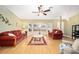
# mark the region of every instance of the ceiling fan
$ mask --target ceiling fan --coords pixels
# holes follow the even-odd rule
[[[43,9],[43,5],[40,5],[36,8],[38,8],[38,11],[34,11],[31,13],[38,13],[38,17],[41,13],[42,14],[46,16],[48,14],[46,13],[52,10],[50,9],[54,7],[48,7],[48,9],[44,10]]]

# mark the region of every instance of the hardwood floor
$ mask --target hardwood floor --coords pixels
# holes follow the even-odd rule
[[[59,45],[61,42],[61,40],[54,40],[50,38],[47,36],[44,37],[47,39],[45,39],[47,43],[47,45],[28,45],[28,44],[32,37],[32,35],[29,36],[22,41],[14,47],[0,47],[0,53],[3,54],[58,54],[59,52]]]

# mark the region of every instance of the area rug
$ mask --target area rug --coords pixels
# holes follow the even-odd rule
[[[47,44],[44,37],[35,37],[37,38],[34,37],[33,36],[28,44],[29,45],[47,45]]]

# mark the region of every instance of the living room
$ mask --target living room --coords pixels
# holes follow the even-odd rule
[[[62,47],[59,46],[62,44],[62,40],[63,41],[69,44],[69,43],[74,42],[75,39],[72,39],[72,25],[77,25],[79,26],[79,6],[77,5],[66,5],[68,6],[62,5],[63,6],[59,5],[54,6],[50,5],[46,6],[47,5],[38,5],[34,6],[28,5],[1,5],[0,8],[0,29],[1,27],[0,32],[0,53],[3,54],[58,54],[62,53]],[[79,31],[79,27],[78,28],[77,30]],[[52,7],[51,8],[51,9],[48,8]],[[65,47],[64,45],[63,47]]]

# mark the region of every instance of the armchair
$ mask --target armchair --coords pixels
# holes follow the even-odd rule
[[[63,35],[62,31],[58,29],[53,29],[53,31],[52,32],[48,31],[49,38],[50,37],[54,39],[62,39]]]
[[[58,29],[54,29],[53,32],[53,39],[62,39],[63,35],[62,31]]]
[[[60,44],[60,53],[67,54],[79,54],[79,39],[76,39],[75,41],[71,43],[72,42],[68,42],[68,43],[64,41]]]

